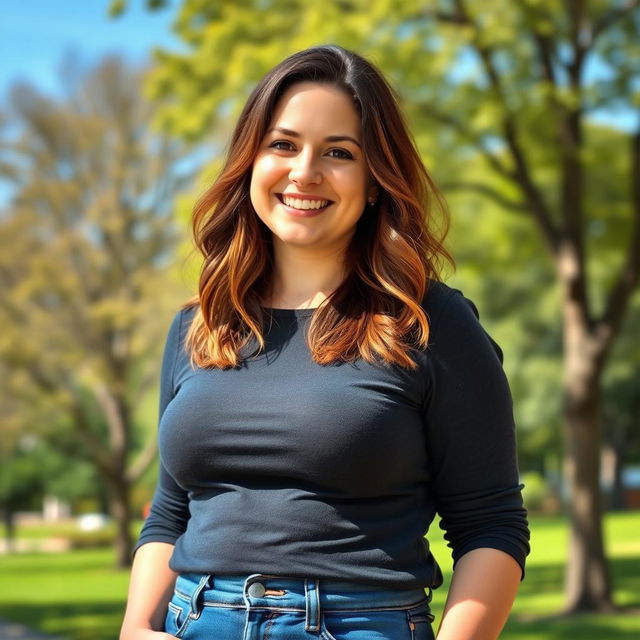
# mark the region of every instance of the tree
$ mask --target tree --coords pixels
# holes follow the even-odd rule
[[[118,59],[107,59],[90,71],[67,69],[72,72],[67,95],[58,101],[45,97],[29,86],[19,85],[12,90],[0,140],[0,173],[11,185],[12,200],[0,216],[0,321],[5,328],[0,339],[0,362],[7,373],[6,392],[46,405],[54,428],[65,421],[82,443],[108,493],[111,512],[117,523],[117,565],[129,565],[132,545],[129,532],[131,487],[155,458],[154,438],[143,447],[140,440],[147,419],[142,400],[159,377],[158,353],[179,288],[169,268],[180,236],[173,222],[173,198],[188,176],[178,170],[185,146],[149,128],[155,108],[140,97],[141,72],[129,71]]]
[[[30,438],[26,437],[21,440],[9,442],[9,438],[4,438],[0,450],[0,510],[5,528],[5,545],[8,552],[12,551],[15,535],[15,513],[20,509],[24,509],[34,495],[41,492],[43,485],[43,480],[39,460],[32,455]]]
[[[311,3],[295,0],[202,3],[198,0],[182,0],[174,28],[190,49],[184,53],[157,52],[157,66],[149,82],[154,95],[174,99],[160,114],[160,122],[170,130],[195,140],[210,128],[223,127],[261,75],[290,52],[315,44],[335,42],[359,51],[377,61],[399,89],[414,126],[420,132],[426,156],[444,190],[479,194],[536,225],[560,290],[563,355],[563,411],[566,479],[570,492],[571,543],[566,578],[566,612],[609,610],[613,603],[601,529],[601,497],[598,485],[603,373],[638,282],[640,256],[640,128],[635,121],[631,133],[620,132],[619,156],[625,164],[626,185],[604,185],[598,177],[606,159],[594,155],[595,144],[584,125],[605,109],[638,118],[638,58],[640,43],[640,1],[528,0],[521,2],[494,0],[473,4],[466,0],[427,0],[418,4],[393,0],[358,0]],[[483,158],[487,171],[501,181],[502,189],[466,178],[465,165],[472,154]],[[604,253],[615,253],[615,269],[604,274],[596,268],[604,244]],[[609,199],[608,210],[598,218],[603,198]],[[609,246],[621,234],[625,243]],[[613,221],[621,221],[621,229],[613,230]],[[600,233],[592,232],[596,220]]]
[[[2,418],[0,448],[0,508],[5,526],[6,549],[12,550],[16,530],[15,513],[22,510],[40,510],[45,496],[53,496],[65,500],[95,496],[99,489],[94,468],[87,460],[87,452],[82,442],[77,439],[64,416],[52,409],[51,398],[44,397],[29,381],[25,371],[10,371],[6,362],[0,359],[0,378],[4,382],[0,390],[0,405],[2,409]]]

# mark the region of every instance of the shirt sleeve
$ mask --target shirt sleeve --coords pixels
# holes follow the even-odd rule
[[[502,366],[502,351],[480,325],[477,308],[456,289],[444,300],[436,317],[432,317],[430,342],[427,352],[428,390],[425,407],[426,439],[431,481],[442,528],[452,552],[454,566],[463,555],[476,548],[496,548],[512,556],[520,566],[524,577],[525,559],[529,552],[529,531],[518,474],[515,432],[511,394]]]
[[[144,524],[137,542],[134,548],[134,554],[140,546],[149,542],[166,542],[172,544],[184,533],[189,518],[188,495],[186,491],[179,486],[160,461],[159,474],[149,514]],[[160,379],[159,421],[161,420],[167,406],[175,395],[174,373],[178,352],[181,347],[181,334],[183,311],[179,311],[175,316],[169,328],[164,350]]]

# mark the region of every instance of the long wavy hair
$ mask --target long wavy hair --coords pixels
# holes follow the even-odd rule
[[[361,120],[362,147],[369,171],[378,188],[377,203],[365,207],[345,256],[346,278],[312,314],[306,336],[313,360],[319,364],[356,361],[360,357],[367,362],[416,368],[409,351],[427,346],[429,331],[428,319],[422,305],[430,281],[439,280],[444,263],[454,264],[443,244],[449,221],[446,203],[423,164],[399,108],[397,96],[376,67],[360,56],[335,45],[315,47],[293,54],[270,71],[252,92],[235,126],[225,164],[215,182],[198,200],[193,210],[193,239],[204,258],[199,283],[199,294],[184,305],[197,307],[185,341],[193,366],[221,368],[236,367],[248,356],[245,350],[253,344],[252,357],[264,350],[263,332],[268,313],[261,304],[272,287],[273,251],[271,232],[255,213],[249,195],[253,164],[281,96],[295,83],[311,81],[336,86],[351,98]]]

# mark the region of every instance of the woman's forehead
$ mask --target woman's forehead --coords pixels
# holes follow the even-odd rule
[[[286,91],[277,103],[268,131],[279,130],[285,130],[303,135],[306,133],[321,132],[327,135],[338,136],[349,136],[359,141],[360,135],[360,115],[354,106],[351,98],[341,89],[329,84],[305,82],[295,84]]]

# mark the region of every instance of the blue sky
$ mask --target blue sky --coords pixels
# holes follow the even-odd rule
[[[63,55],[71,53],[87,64],[91,64],[107,53],[119,53],[132,62],[144,63],[154,45],[173,49],[180,48],[179,41],[172,35],[170,25],[175,11],[170,9],[154,12],[144,11],[144,0],[130,0],[130,9],[119,18],[111,19],[107,16],[108,0],[5,0],[0,3],[0,95],[5,95],[8,88],[14,80],[21,79],[29,81],[48,93],[55,93],[60,89],[59,70]]]

